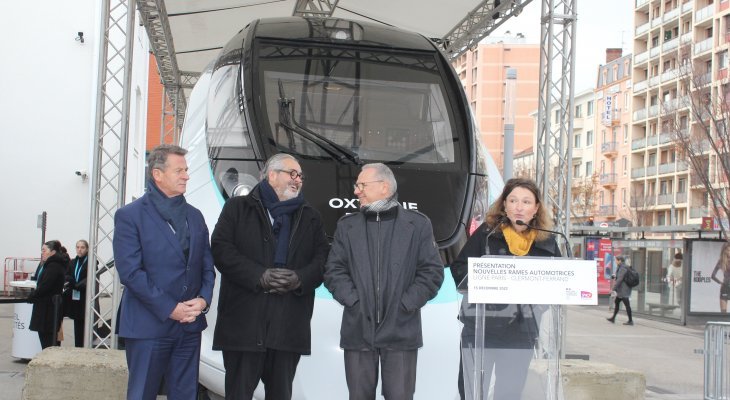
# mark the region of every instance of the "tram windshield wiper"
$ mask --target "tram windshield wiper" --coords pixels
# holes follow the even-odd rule
[[[331,156],[336,160],[342,163],[347,160],[357,165],[362,165],[363,163],[360,159],[358,154],[335,142],[303,126],[296,121],[293,116],[294,100],[286,97],[282,82],[278,80],[280,98],[278,99],[279,107],[279,124],[286,130],[296,133],[303,138],[315,144]]]

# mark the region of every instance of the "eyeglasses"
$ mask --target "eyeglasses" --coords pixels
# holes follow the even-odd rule
[[[291,170],[284,170],[278,169],[275,171],[280,172],[288,173],[291,179],[295,179],[299,178],[303,181],[305,178],[304,174],[299,172],[298,171],[293,169]]]
[[[353,189],[356,190],[363,191],[366,185],[371,183],[382,182],[384,181],[382,180],[374,180],[376,181],[372,181],[356,183],[353,185]]]

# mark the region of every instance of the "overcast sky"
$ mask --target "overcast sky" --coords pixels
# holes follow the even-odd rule
[[[633,20],[634,0],[614,0],[610,1],[590,0],[573,0],[578,14],[576,39],[575,70],[575,94],[595,87],[598,66],[605,63],[605,48],[623,48],[623,55],[633,53]],[[542,1],[538,0],[532,0],[525,8],[521,14],[508,21],[490,36],[501,36],[508,30],[512,34],[521,33],[525,35],[528,43],[540,43],[540,18]]]

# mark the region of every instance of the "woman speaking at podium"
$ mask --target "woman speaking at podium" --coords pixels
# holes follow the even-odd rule
[[[507,181],[501,194],[488,211],[485,221],[468,240],[451,267],[453,276],[459,288],[466,288],[466,282],[461,282],[467,277],[468,257],[480,257],[484,255],[513,256],[560,257],[561,253],[554,236],[547,231],[553,227],[549,211],[543,204],[538,187],[532,179],[514,178]],[[503,400],[520,399],[539,334],[539,319],[541,312],[531,305],[507,304],[486,304],[484,319],[484,348],[483,399],[487,399],[493,371],[495,376],[493,398]],[[462,331],[462,363],[459,376],[459,391],[462,399],[474,399],[474,382],[475,306],[467,303],[465,295],[459,318],[464,325]]]

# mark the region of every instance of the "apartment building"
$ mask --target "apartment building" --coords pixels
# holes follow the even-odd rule
[[[707,192],[689,166],[683,149],[675,143],[673,132],[679,129],[699,138],[702,134],[696,116],[689,107],[688,97],[696,90],[706,90],[714,97],[720,89],[727,93],[728,44],[730,40],[730,0],[635,0],[635,24],[633,71],[633,122],[631,128],[631,205],[642,225],[677,225],[700,222],[701,217],[709,216]],[[716,174],[717,168],[712,167],[717,161],[707,145],[705,166],[710,174]],[[699,83],[689,84],[682,77],[688,70],[700,78]],[[714,175],[713,180],[720,184],[721,179]]]
[[[596,160],[600,160],[596,155],[596,147],[600,148],[600,143],[596,146],[596,119],[595,96],[593,89],[588,89],[574,95],[574,112],[572,142],[571,189],[571,219],[573,224],[582,224],[594,220],[599,209],[597,207],[598,193],[601,189],[599,171],[596,167]],[[554,120],[557,124],[557,115],[553,115]]]
[[[597,110],[595,114],[595,142],[594,151],[596,175],[598,186],[596,191],[597,205],[595,221],[610,223],[623,218],[631,221],[632,213],[630,199],[630,166],[631,148],[630,139],[632,92],[631,67],[632,55],[622,55],[622,49],[611,48],[606,50],[606,63],[599,66],[595,94],[595,99]]]
[[[533,130],[530,112],[537,109],[539,94],[539,66],[540,48],[538,44],[527,44],[521,34],[499,37],[487,37],[473,50],[467,52],[455,60],[453,65],[461,81],[480,130],[482,140],[499,169],[503,171],[504,153],[504,133],[506,100],[514,103],[514,153],[519,153],[533,145]],[[507,91],[507,71],[510,67],[517,72],[513,99],[506,99]]]

